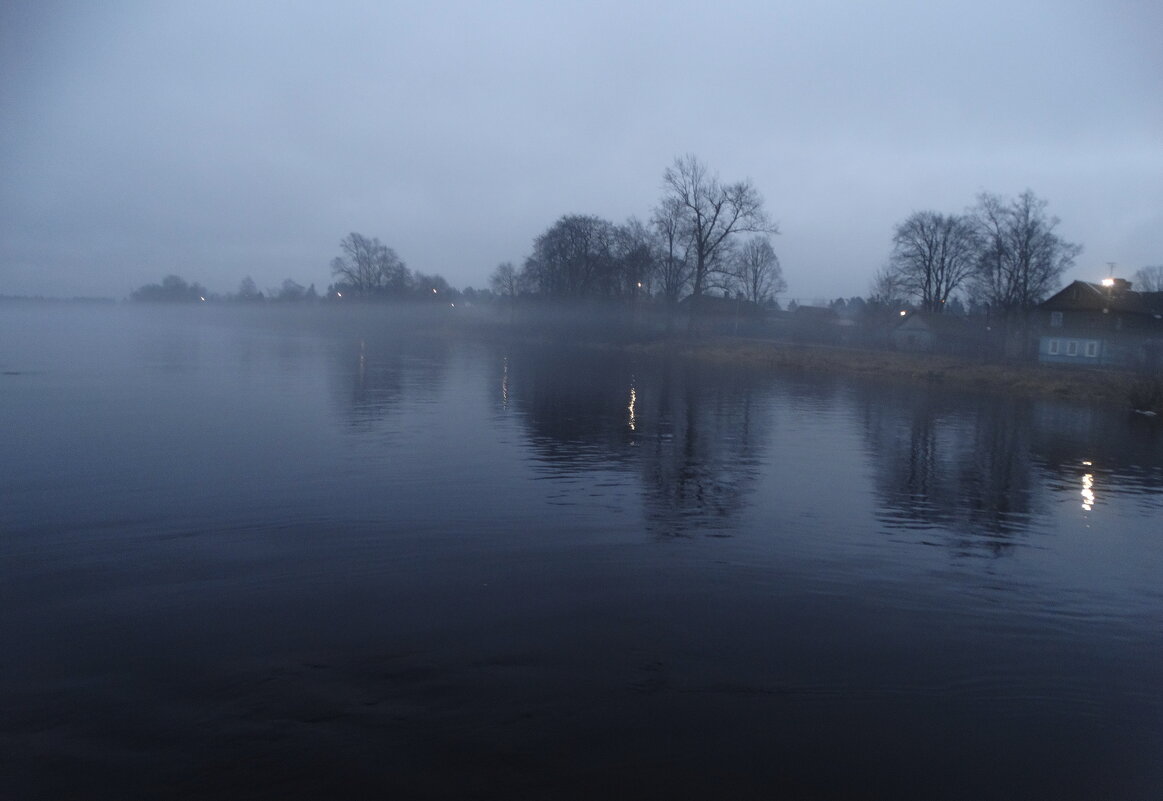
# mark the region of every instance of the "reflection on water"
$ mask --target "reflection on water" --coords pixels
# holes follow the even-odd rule
[[[437,395],[444,377],[449,355],[448,344],[439,340],[417,341],[405,340],[397,330],[390,335],[357,335],[354,341],[339,339],[333,342],[330,368],[337,373],[336,392],[344,399],[343,406],[348,423],[354,430],[365,431],[375,429],[405,397],[422,402]]]
[[[1090,473],[1085,473],[1082,478],[1082,489],[1081,493],[1082,499],[1082,508],[1086,511],[1091,511],[1095,505],[1094,480],[1094,476]],[[1085,461],[1081,463],[1087,467],[1093,466],[1091,461]]]
[[[0,641],[14,658],[0,658],[0,774],[19,797],[80,797],[96,786],[104,797],[228,796],[233,786],[204,784],[229,766],[254,795],[285,798],[308,786],[316,797],[470,797],[484,786],[512,789],[508,797],[602,797],[614,776],[643,797],[1158,798],[1163,787],[1163,589],[1163,442],[1159,426],[1112,411],[906,386],[853,383],[840,376],[756,372],[633,353],[412,336],[377,308],[362,316],[206,309],[175,316],[117,309],[102,316],[0,316],[0,473],[3,477]]]
[[[1040,513],[1039,499],[1032,487],[1033,464],[1030,453],[1031,411],[1029,404],[1007,399],[981,399],[971,406],[949,393],[886,391],[865,396],[863,412],[868,454],[875,466],[881,521],[888,528],[939,528],[952,533],[951,544],[960,549],[983,548],[995,555],[1007,552],[1015,536],[1026,530],[1032,518]]]
[[[509,357],[504,358],[504,376],[511,377],[511,397],[530,433],[532,446],[543,463],[565,478],[584,475],[584,471],[617,471],[625,482],[640,490],[648,529],[662,536],[680,536],[698,532],[722,536],[742,507],[754,483],[768,415],[756,415],[753,380],[734,373],[669,363],[647,364],[607,353],[573,351],[565,361],[560,351],[528,349],[520,355],[519,368],[511,370]]]

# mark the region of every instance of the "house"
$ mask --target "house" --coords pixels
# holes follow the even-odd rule
[[[1137,292],[1131,289],[1131,283],[1123,279],[1107,279],[1101,285],[1077,280],[1037,307],[1039,338],[1038,358],[1040,363],[1057,365],[1129,367],[1157,370],[1163,367],[1163,292]]]
[[[959,354],[973,353],[977,348],[979,338],[975,334],[972,326],[965,318],[952,314],[920,312],[908,313],[893,329],[890,337],[893,346],[899,351]]]

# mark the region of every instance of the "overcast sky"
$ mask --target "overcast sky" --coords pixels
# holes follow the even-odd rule
[[[0,5],[0,294],[123,296],[172,272],[219,292],[233,292],[248,274],[265,290],[289,278],[324,289],[339,240],[350,230],[381,238],[415,270],[441,273],[455,286],[483,286],[497,262],[525,260],[533,238],[565,213],[648,218],[660,195],[661,173],[678,154],[694,153],[726,180],[752,179],[783,232],[774,240],[789,286],[785,300],[862,295],[889,252],[893,225],[916,210],[963,211],[982,190],[1012,196],[1030,187],[1061,220],[1060,234],[1086,248],[1070,278],[1097,279],[1163,261],[1163,5],[1155,0],[1015,0],[848,2],[563,3],[215,2],[10,2]]]

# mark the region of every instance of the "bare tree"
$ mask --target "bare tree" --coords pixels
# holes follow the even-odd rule
[[[357,294],[365,296],[386,291],[400,292],[407,288],[410,274],[404,263],[391,248],[384,245],[376,238],[367,238],[354,232],[341,239],[340,246],[344,256],[334,258],[331,264],[332,274]]]
[[[972,276],[977,264],[979,248],[975,226],[971,220],[958,215],[946,215],[931,211],[915,212],[896,227],[893,239],[894,245],[890,267],[895,270],[902,289],[920,302],[922,309],[931,312],[941,312],[954,291]]]
[[[778,228],[767,216],[762,197],[749,180],[724,185],[692,154],[675,159],[672,166],[666,169],[663,176],[664,195],[661,206],[671,205],[681,212],[685,232],[689,238],[692,267],[692,296],[700,296],[708,285],[708,274],[726,269],[728,261],[725,257],[733,236],[740,233],[778,234]]]
[[[499,264],[489,278],[490,287],[494,293],[502,297],[511,299],[516,297],[518,293],[518,273],[512,262],[507,261]]]
[[[1146,292],[1163,292],[1163,265],[1149,266],[1138,269],[1134,275],[1132,285],[1137,291]]]
[[[745,242],[736,252],[734,276],[736,284],[746,299],[756,304],[761,304],[786,290],[787,286],[782,274],[782,268],[769,240],[764,236],[754,236]]]
[[[1046,215],[1047,201],[1040,199],[1029,189],[1013,200],[1006,200],[996,195],[981,193],[972,215],[981,241],[980,256],[974,278],[974,287],[980,299],[992,307],[1009,315],[1029,310],[1057,286],[1063,273],[1072,266],[1083,247],[1061,239],[1054,232],[1060,220]]]
[[[292,279],[288,278],[283,281],[280,290],[268,290],[268,296],[278,301],[295,302],[305,300],[307,296],[307,289]]]
[[[875,276],[870,287],[869,304],[887,308],[902,304],[906,293],[898,271],[890,265],[886,265],[879,270]]]
[[[659,238],[661,253],[656,265],[660,291],[665,301],[671,305],[676,304],[689,284],[691,275],[689,254],[690,236],[685,221],[684,208],[676,198],[666,196],[654,211],[651,223]]]

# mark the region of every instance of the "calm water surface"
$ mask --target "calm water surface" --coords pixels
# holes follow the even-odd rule
[[[5,798],[413,797],[418,798],[1162,798],[1163,787],[1163,427],[1107,409],[847,381],[844,377],[761,373],[623,354],[418,335],[425,324],[328,310],[0,307],[0,778]]]

